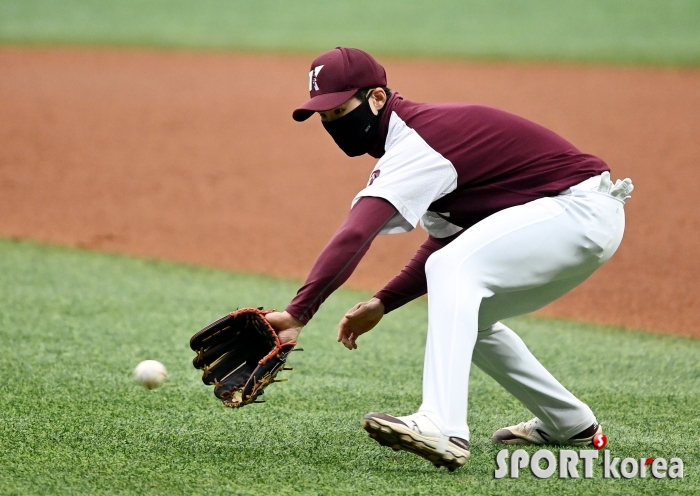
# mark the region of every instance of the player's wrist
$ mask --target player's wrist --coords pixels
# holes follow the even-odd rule
[[[291,304],[282,312],[288,316],[289,316],[290,320],[293,319],[298,325],[302,327],[308,324],[310,318],[304,319],[301,314],[298,313],[292,304]]]
[[[384,312],[385,306],[381,299],[375,296],[368,302],[377,307],[381,309],[383,314]]]
[[[285,310],[283,313],[288,320],[289,320],[293,327],[303,328],[305,325],[305,323],[287,311]]]

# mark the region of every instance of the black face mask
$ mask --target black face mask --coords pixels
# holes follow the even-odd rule
[[[353,157],[362,155],[371,150],[377,139],[379,134],[379,116],[373,113],[368,100],[364,100],[359,106],[340,118],[329,122],[322,122],[323,126],[331,136],[335,142],[348,156]]]

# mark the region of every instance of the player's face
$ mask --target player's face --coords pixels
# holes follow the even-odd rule
[[[347,101],[335,108],[327,111],[319,112],[322,122],[330,122],[344,116],[345,115],[356,108],[362,103],[361,100],[354,96]]]
[[[319,112],[322,122],[330,122],[344,116],[362,104],[362,100],[354,96],[341,105],[333,109],[327,111]],[[379,110],[383,107],[386,102],[386,94],[380,87],[368,93],[368,98],[370,107],[375,115],[378,115]]]

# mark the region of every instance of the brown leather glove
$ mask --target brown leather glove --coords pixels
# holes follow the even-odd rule
[[[228,407],[237,408],[256,402],[267,386],[274,382],[282,382],[274,378],[280,370],[292,370],[284,367],[288,353],[292,351],[296,343],[281,343],[277,334],[264,316],[272,311],[253,308],[243,308],[231,313],[212,323],[195,334],[190,341],[190,348],[198,354],[193,361],[194,368],[203,370],[202,381],[208,385],[214,385],[214,394]]]

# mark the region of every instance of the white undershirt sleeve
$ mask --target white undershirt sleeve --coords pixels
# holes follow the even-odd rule
[[[370,177],[369,184],[357,194],[353,201],[353,205],[361,198],[367,196],[379,197],[388,201],[396,208],[400,215],[390,221],[381,233],[386,234],[407,232],[413,229],[427,210],[430,204],[454,190],[457,184],[457,173],[452,163],[428,145],[416,131],[408,127],[404,121],[394,112],[390,118],[384,157],[379,160]]]

